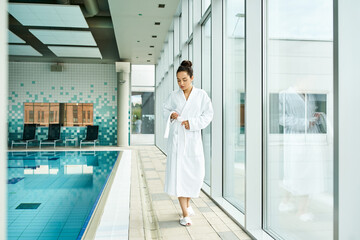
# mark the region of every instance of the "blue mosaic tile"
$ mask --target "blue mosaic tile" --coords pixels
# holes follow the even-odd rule
[[[114,119],[116,119],[117,110],[116,93],[116,73],[114,65],[94,64],[66,64],[67,72],[60,74],[55,74],[47,70],[52,63],[19,63],[11,62],[9,65],[9,70],[8,127],[8,143],[15,139],[20,139],[22,136],[23,124],[23,102],[59,102],[70,103],[75,102],[94,103],[94,125],[99,125],[99,139],[100,145],[116,145],[117,141],[117,124],[108,124]],[[63,140],[69,136],[76,136],[79,141],[86,136],[86,127],[63,127],[60,135]],[[37,139],[45,139],[47,136],[47,128],[40,127],[37,133]],[[46,93],[46,97],[38,97]],[[31,143],[31,145],[36,145],[39,143]],[[70,145],[76,142],[69,142]],[[31,74],[28,73],[30,68]],[[106,97],[111,95],[111,98]],[[70,89],[72,90],[70,95]]]

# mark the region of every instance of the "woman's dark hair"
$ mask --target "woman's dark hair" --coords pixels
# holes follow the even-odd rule
[[[188,60],[184,60],[178,68],[177,73],[179,72],[183,72],[183,71],[187,72],[187,73],[190,77],[190,79],[193,75],[192,62]]]

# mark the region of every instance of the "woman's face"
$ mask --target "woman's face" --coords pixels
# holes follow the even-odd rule
[[[177,81],[180,88],[184,91],[188,89],[192,86],[192,82],[194,78],[194,76],[190,77],[186,71],[182,71],[177,73]]]

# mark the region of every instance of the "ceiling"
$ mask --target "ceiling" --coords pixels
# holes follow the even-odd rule
[[[9,61],[49,62],[92,63],[112,63],[120,61],[129,61],[133,64],[155,64],[158,58],[177,8],[179,0],[96,0],[10,0],[8,5],[9,19]]]

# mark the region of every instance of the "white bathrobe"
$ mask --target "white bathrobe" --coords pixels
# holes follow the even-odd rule
[[[201,130],[208,126],[213,117],[213,109],[210,98],[204,90],[198,88],[193,87],[187,101],[182,90],[172,92],[164,104],[164,114],[167,124],[168,130],[165,134],[166,138],[168,134],[167,153],[167,159],[165,181],[165,192],[172,196],[198,198],[203,182],[205,174],[205,165],[203,147],[201,134]],[[170,121],[170,117],[173,112],[177,112],[179,116],[177,120]],[[188,120],[190,128],[188,131],[180,122]]]

